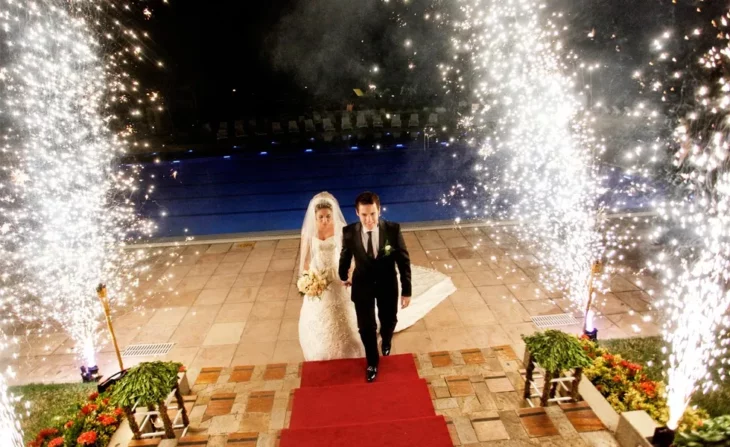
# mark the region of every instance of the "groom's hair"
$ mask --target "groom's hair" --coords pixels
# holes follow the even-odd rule
[[[356,210],[359,210],[359,205],[375,205],[379,211],[381,208],[380,200],[379,196],[375,193],[367,191],[358,195],[355,200],[355,204]]]

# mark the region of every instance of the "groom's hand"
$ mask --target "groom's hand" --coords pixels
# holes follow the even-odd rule
[[[408,307],[410,305],[411,297],[407,296],[401,296],[401,308],[404,309]]]
[[[342,285],[345,287],[351,287],[352,284],[351,281],[347,280],[349,281],[342,281]]]

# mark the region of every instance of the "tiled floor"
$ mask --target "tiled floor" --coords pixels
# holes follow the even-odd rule
[[[521,397],[524,382],[522,364],[509,346],[424,353],[414,355],[420,376],[426,379],[436,413],[445,416],[453,445],[469,447],[544,446],[599,447],[613,447],[618,445],[612,436],[603,426],[589,407],[579,403],[545,408],[529,408]],[[190,417],[192,430],[188,433],[210,447],[230,445],[232,440],[244,438],[254,447],[277,447],[280,431],[288,426],[291,415],[292,391],[300,386],[300,363],[285,363],[281,364],[204,369],[191,391],[197,396]]]
[[[166,358],[186,363],[194,375],[201,367],[277,363],[295,363],[303,360],[298,340],[298,318],[302,300],[295,287],[299,239],[285,239],[233,244],[195,245],[165,249],[151,267],[152,278],[142,283],[140,292],[151,294],[143,309],[115,318],[114,323],[121,348],[133,343],[171,342],[176,344]],[[420,353],[506,345],[512,345],[519,351],[522,335],[537,331],[530,317],[567,311],[566,300],[549,295],[536,284],[537,271],[529,256],[516,256],[515,241],[504,235],[490,237],[490,229],[461,229],[407,232],[405,238],[414,264],[435,268],[451,276],[458,290],[415,325],[394,338],[394,351]],[[650,277],[635,277],[627,274],[612,279],[613,292],[602,296],[600,310],[605,314],[596,323],[602,337],[623,337],[635,334],[654,335],[659,331],[651,309],[651,297],[643,290],[658,286]],[[16,351],[20,358],[11,359],[7,351],[0,360],[0,366],[12,365],[18,373],[16,382],[77,380],[78,371],[72,352],[73,342],[63,334],[52,334],[40,339],[24,339]],[[117,371],[116,360],[111,345],[106,344],[98,359],[102,372]],[[148,358],[127,358],[124,366],[141,361]],[[482,245],[476,250],[470,245],[479,239]],[[580,327],[563,328],[578,333]],[[159,278],[165,278],[165,285],[159,285]],[[176,259],[174,266],[165,265]]]

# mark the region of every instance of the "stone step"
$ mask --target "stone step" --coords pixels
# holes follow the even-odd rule
[[[157,446],[161,443],[161,438],[154,438],[154,439],[132,440],[129,442],[128,447],[152,447]]]
[[[206,446],[208,442],[209,437],[206,435],[194,435],[190,436],[185,436],[180,438],[177,445],[180,447],[197,447]]]

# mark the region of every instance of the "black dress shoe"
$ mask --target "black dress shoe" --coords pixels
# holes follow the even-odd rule
[[[389,356],[391,352],[391,346],[389,345],[383,345],[382,348],[382,355],[385,356]]]
[[[373,382],[375,379],[377,375],[377,367],[373,366],[368,366],[366,370],[366,381],[369,382]]]

